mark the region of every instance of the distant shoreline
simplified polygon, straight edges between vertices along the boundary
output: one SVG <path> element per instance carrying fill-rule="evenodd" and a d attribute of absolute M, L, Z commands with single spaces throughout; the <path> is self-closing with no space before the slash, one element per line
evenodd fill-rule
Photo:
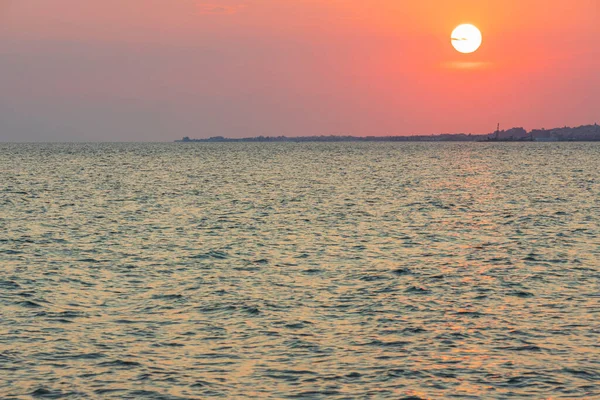
<path fill-rule="evenodd" d="M 485 142 L 489 141 L 508 142 L 522 142 L 526 141 L 551 142 L 600 141 L 600 126 L 595 124 L 576 127 L 568 127 L 549 129 L 536 129 L 529 132 L 522 128 L 514 128 L 488 134 L 441 134 L 410 136 L 366 136 L 332 135 L 291 137 L 281 136 L 263 136 L 243 138 L 229 138 L 218 136 L 201 139 L 193 139 L 186 137 L 174 142 L 181 143 L 194 143 L 201 142 L 205 143 L 238 142 Z"/>

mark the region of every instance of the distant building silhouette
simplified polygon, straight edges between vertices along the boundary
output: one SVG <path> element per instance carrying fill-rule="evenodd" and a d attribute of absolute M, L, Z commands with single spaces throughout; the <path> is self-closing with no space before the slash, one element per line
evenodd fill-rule
<path fill-rule="evenodd" d="M 450 141 L 536 141 L 600 141 L 600 126 L 596 123 L 592 125 L 586 125 L 572 128 L 568 127 L 549 129 L 537 129 L 527 132 L 523 127 L 517 127 L 488 134 L 478 135 L 469 133 L 408 136 L 371 136 L 361 137 L 344 135 L 340 136 L 331 135 L 294 137 L 278 136 L 262 136 L 247 138 L 226 138 L 222 136 L 216 136 L 205 139 L 191 139 L 187 136 L 175 142 L 387 142 L 412 142 L 435 141 L 439 142 Z"/>

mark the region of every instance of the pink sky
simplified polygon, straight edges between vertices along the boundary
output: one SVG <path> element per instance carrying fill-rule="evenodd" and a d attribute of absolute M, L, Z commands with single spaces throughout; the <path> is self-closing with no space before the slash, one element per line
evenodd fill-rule
<path fill-rule="evenodd" d="M 0 0 L 0 82 L 4 91 L 0 101 L 0 140 L 171 140 L 182 137 L 341 134 L 363 135 L 420 134 L 447 132 L 490 133 L 499 121 L 504 127 L 523 126 L 528 129 L 600 122 L 600 3 L 596 0 L 419 0 L 237 0 L 100 0 Z M 472 55 L 460 55 L 450 45 L 450 33 L 454 27 L 467 21 L 480 27 L 485 40 L 481 49 Z"/>

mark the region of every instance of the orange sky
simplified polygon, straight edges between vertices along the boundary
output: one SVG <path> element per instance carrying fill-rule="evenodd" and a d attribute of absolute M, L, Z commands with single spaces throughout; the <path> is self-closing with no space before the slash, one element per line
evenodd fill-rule
<path fill-rule="evenodd" d="M 36 0 L 20 1 L 0 0 L 0 82 L 4 90 L 0 102 L 0 140 L 170 140 L 181 137 L 338 134 L 371 135 L 493 131 L 498 121 L 504 126 L 549 127 L 600 122 L 600 3 L 596 0 L 424 0 L 414 1 L 392 0 L 213 0 L 209 2 L 193 0 Z M 452 28 L 463 22 L 476 24 L 485 36 L 482 48 L 472 55 L 462 55 L 453 50 L 449 38 Z"/>

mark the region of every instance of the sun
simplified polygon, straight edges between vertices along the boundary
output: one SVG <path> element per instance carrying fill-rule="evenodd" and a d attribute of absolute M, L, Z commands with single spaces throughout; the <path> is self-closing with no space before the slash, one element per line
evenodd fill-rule
<path fill-rule="evenodd" d="M 458 52 L 466 54 L 475 52 L 481 46 L 482 42 L 482 35 L 479 29 L 475 26 L 471 24 L 462 24 L 455 28 L 451 35 L 451 41 L 453 46 Z"/>

